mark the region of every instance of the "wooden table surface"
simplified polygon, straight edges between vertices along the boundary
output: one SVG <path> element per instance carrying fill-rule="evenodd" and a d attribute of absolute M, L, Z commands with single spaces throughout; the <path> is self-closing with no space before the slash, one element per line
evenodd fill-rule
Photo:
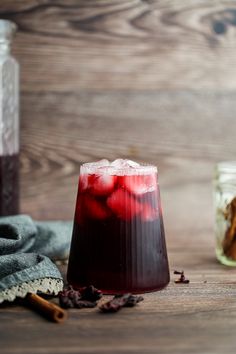
<path fill-rule="evenodd" d="M 190 280 L 190 285 L 174 284 L 172 275 L 170 285 L 162 291 L 144 295 L 144 302 L 133 308 L 126 308 L 115 314 L 101 314 L 97 309 L 69 310 L 69 319 L 63 324 L 50 323 L 28 309 L 15 305 L 9 306 L 3 304 L 0 308 L 0 333 L 1 353 L 5 354 L 22 353 L 36 354 L 41 353 L 89 353 L 93 354 L 100 353 L 200 353 L 234 353 L 236 342 L 235 336 L 236 314 L 236 294 L 235 271 L 221 266 L 216 262 L 211 248 L 200 245 L 196 247 L 188 247 L 185 242 L 181 242 L 169 248 L 169 256 L 171 269 L 185 269 L 186 273 Z"/>
<path fill-rule="evenodd" d="M 18 1 L 0 0 L 0 17 L 16 21 L 19 31 L 12 48 L 21 65 L 21 210 L 37 219 L 72 219 L 73 215 L 80 163 L 106 158 L 124 157 L 156 164 L 159 169 L 162 200 L 171 273 L 171 283 L 163 291 L 147 294 L 143 303 L 132 309 L 127 308 L 114 315 L 102 315 L 96 309 L 82 310 L 69 310 L 69 321 L 62 325 L 51 323 L 27 309 L 14 304 L 0 306 L 0 353 L 58 354 L 81 353 L 89 354 L 122 353 L 142 354 L 147 353 L 235 353 L 236 341 L 236 269 L 223 267 L 215 260 L 214 245 L 212 194 L 212 175 L 214 166 L 218 161 L 235 159 L 236 103 L 235 39 L 236 35 L 236 5 L 234 0 L 67 0 L 26 0 Z M 190 285 L 178 285 L 173 282 L 173 269 L 184 269 Z"/>

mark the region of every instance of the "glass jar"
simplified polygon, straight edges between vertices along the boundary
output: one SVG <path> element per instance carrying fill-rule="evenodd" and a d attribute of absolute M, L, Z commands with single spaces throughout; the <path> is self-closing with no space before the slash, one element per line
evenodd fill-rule
<path fill-rule="evenodd" d="M 215 224 L 216 246 L 216 255 L 218 260 L 222 263 L 229 266 L 236 266 L 236 160 L 231 162 L 222 162 L 217 165 L 215 170 L 214 189 L 215 215 Z"/>
<path fill-rule="evenodd" d="M 10 21 L 4 20 L 0 20 L 0 216 L 17 214 L 19 211 L 19 103 L 19 83 L 19 69 L 17 61 L 11 56 L 10 49 L 11 41 L 16 29 L 16 25 Z"/>

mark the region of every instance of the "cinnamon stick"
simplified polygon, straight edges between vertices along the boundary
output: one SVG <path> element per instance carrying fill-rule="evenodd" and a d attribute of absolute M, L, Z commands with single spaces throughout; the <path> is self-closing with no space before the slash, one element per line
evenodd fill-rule
<path fill-rule="evenodd" d="M 25 302 L 31 306 L 34 309 L 45 317 L 54 322 L 61 323 L 67 318 L 67 312 L 57 305 L 46 300 L 39 296 L 38 295 L 29 293 L 25 298 Z"/>
<path fill-rule="evenodd" d="M 236 197 L 234 197 L 230 203 L 226 206 L 226 210 L 224 214 L 225 218 L 227 221 L 229 225 L 225 233 L 225 236 L 222 244 L 225 255 L 234 260 L 236 260 Z"/>

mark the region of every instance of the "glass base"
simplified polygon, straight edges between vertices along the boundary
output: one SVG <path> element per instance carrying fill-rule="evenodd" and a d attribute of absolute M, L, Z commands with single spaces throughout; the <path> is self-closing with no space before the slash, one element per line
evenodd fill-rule
<path fill-rule="evenodd" d="M 113 295 L 130 293 L 135 294 L 143 294 L 152 292 L 156 292 L 161 290 L 165 288 L 169 283 L 169 280 L 168 282 L 162 285 L 154 287 L 139 288 L 133 289 L 135 288 L 129 289 L 120 290 L 114 289 L 107 289 L 99 288 L 99 290 L 101 290 L 104 295 Z M 78 286 L 78 284 L 69 283 L 73 286 L 73 288 L 78 290 L 85 286 Z"/>
<path fill-rule="evenodd" d="M 223 250 L 220 250 L 216 249 L 216 256 L 220 263 L 221 263 L 227 266 L 236 267 L 236 260 L 231 259 L 226 256 L 222 251 Z"/>
<path fill-rule="evenodd" d="M 128 293 L 137 294 L 143 294 L 152 292 L 156 292 L 161 290 L 165 288 L 168 284 L 168 283 L 159 287 L 151 288 L 141 289 L 137 289 L 133 290 L 133 289 L 123 291 L 119 290 L 111 290 L 101 289 L 102 293 L 105 295 L 109 295 L 124 294 Z"/>

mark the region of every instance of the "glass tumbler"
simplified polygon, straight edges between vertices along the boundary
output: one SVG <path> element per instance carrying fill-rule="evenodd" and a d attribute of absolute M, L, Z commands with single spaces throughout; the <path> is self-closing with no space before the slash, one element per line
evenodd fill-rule
<path fill-rule="evenodd" d="M 74 226 L 67 275 L 68 281 L 75 289 L 92 284 L 107 294 L 130 292 L 137 293 L 159 290 L 166 286 L 169 281 L 169 270 L 158 182 L 157 177 L 157 167 L 149 165 L 141 165 L 133 161 L 118 159 L 111 163 L 105 159 L 95 163 L 86 163 L 81 166 L 74 222 Z"/>
<path fill-rule="evenodd" d="M 0 20 L 0 216 L 12 215 L 19 213 L 19 130 L 19 98 L 19 87 L 18 83 L 19 79 L 19 70 L 17 61 L 11 56 L 10 49 L 11 40 L 16 28 L 15 24 L 6 20 Z"/>

